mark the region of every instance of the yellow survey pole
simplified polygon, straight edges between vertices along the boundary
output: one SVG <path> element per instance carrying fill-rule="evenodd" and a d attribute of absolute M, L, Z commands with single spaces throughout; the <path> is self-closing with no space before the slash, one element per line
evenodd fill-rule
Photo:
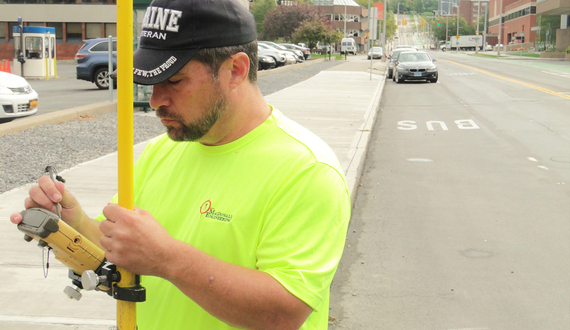
<path fill-rule="evenodd" d="M 118 181 L 119 205 L 130 210 L 134 210 L 133 177 L 133 75 L 133 4 L 132 0 L 117 0 L 117 55 L 118 111 Z M 122 330 L 136 330 L 136 303 L 117 299 L 117 329 Z M 135 275 L 118 267 L 121 279 L 117 286 L 123 288 L 136 287 Z"/>

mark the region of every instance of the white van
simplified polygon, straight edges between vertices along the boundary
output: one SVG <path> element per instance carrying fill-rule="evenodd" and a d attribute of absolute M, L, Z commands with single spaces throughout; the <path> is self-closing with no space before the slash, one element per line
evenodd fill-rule
<path fill-rule="evenodd" d="M 343 38 L 341 42 L 341 54 L 349 53 L 350 54 L 356 55 L 357 49 L 355 40 L 351 38 Z"/>

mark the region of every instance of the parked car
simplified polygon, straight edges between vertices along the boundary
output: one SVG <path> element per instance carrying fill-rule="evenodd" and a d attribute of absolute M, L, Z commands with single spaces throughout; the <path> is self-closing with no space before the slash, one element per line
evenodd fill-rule
<path fill-rule="evenodd" d="M 290 50 L 298 50 L 302 52 L 305 60 L 310 59 L 311 55 L 309 48 L 303 47 L 297 45 L 284 43 L 281 43 L 280 45 Z"/>
<path fill-rule="evenodd" d="M 38 101 L 39 97 L 37 93 L 24 78 L 7 72 L 0 71 L 0 123 L 12 121 L 13 119 L 23 117 L 30 116 L 36 114 L 38 109 Z"/>
<path fill-rule="evenodd" d="M 294 54 L 288 51 L 284 51 L 276 48 L 270 45 L 261 42 L 257 44 L 259 48 L 267 50 L 275 51 L 277 52 L 286 59 L 286 64 L 293 64 L 297 62 L 296 57 Z"/>
<path fill-rule="evenodd" d="M 77 64 L 76 69 L 76 79 L 83 80 L 94 82 L 99 89 L 109 89 L 109 77 L 108 42 L 108 38 L 97 38 L 95 39 L 84 40 L 84 43 L 75 56 L 75 60 Z M 112 42 L 113 52 L 112 56 L 113 64 L 113 70 L 115 70 L 117 66 L 117 61 L 116 57 L 117 53 L 117 39 L 113 37 Z M 116 88 L 116 81 L 113 82 Z"/>
<path fill-rule="evenodd" d="M 417 51 L 413 52 L 401 52 L 397 59 L 394 74 L 394 80 L 398 83 L 404 82 L 406 80 L 426 80 L 434 83 L 438 81 L 438 71 L 437 67 L 433 62 L 437 60 L 431 58 L 427 52 L 421 51 Z"/>
<path fill-rule="evenodd" d="M 276 67 L 278 67 L 283 66 L 287 64 L 287 57 L 281 52 L 275 49 L 271 49 L 258 44 L 258 55 L 261 56 L 268 56 L 272 57 L 275 61 L 276 63 Z"/>
<path fill-rule="evenodd" d="M 259 43 L 265 44 L 267 45 L 275 48 L 282 51 L 291 53 L 295 58 L 296 62 L 303 62 L 304 60 L 304 55 L 302 51 L 294 49 L 289 49 L 283 46 L 273 42 L 267 41 L 260 41 Z"/>
<path fill-rule="evenodd" d="M 258 71 L 261 70 L 274 68 L 276 67 L 276 63 L 273 57 L 264 55 L 258 55 Z"/>
<path fill-rule="evenodd" d="M 387 78 L 393 78 L 393 74 L 396 62 L 400 53 L 405 52 L 416 51 L 415 49 L 411 48 L 398 48 L 400 49 L 395 49 L 390 56 L 389 59 L 387 67 L 388 67 L 387 71 Z"/>
<path fill-rule="evenodd" d="M 383 55 L 383 51 L 382 47 L 372 47 L 368 52 L 367 58 L 369 59 L 373 58 L 374 59 L 379 58 L 377 59 L 382 59 Z"/>

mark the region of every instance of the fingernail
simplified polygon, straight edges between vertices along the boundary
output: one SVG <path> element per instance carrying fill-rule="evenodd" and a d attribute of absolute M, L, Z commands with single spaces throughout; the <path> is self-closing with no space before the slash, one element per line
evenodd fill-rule
<path fill-rule="evenodd" d="M 56 201 L 60 199 L 61 199 L 61 195 L 57 193 L 54 193 L 53 196 L 52 195 L 54 201 Z"/>

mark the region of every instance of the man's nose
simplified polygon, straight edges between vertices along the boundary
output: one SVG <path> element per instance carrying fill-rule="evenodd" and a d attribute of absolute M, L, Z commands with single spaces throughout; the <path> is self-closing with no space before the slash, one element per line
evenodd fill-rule
<path fill-rule="evenodd" d="M 169 106 L 170 104 L 170 100 L 166 91 L 165 87 L 165 83 L 159 83 L 161 84 L 153 85 L 153 89 L 151 97 L 149 102 L 150 106 L 154 109 L 158 109 L 161 106 Z"/>

